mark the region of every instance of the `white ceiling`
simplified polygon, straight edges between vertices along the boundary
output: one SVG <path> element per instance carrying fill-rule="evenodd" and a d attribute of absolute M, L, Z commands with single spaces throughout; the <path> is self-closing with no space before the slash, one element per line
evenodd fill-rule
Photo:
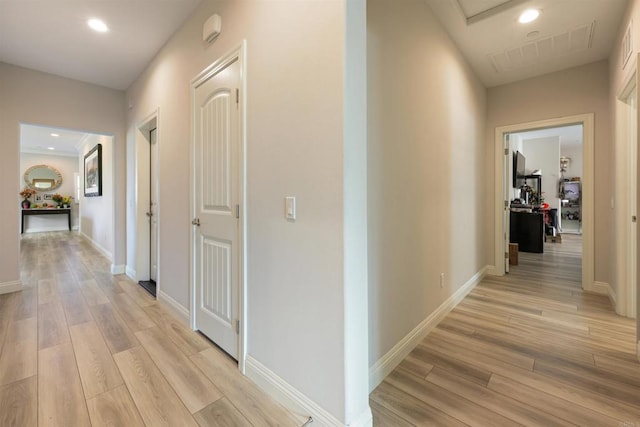
<path fill-rule="evenodd" d="M 82 144 L 89 141 L 94 134 L 63 129 L 40 126 L 34 125 L 20 124 L 20 142 L 21 152 L 27 153 L 38 154 L 68 156 L 77 157 Z M 58 134 L 57 137 L 50 134 Z"/>
<path fill-rule="evenodd" d="M 79 0 L 0 0 L 0 61 L 116 89 L 126 89 L 135 80 L 158 51 L 193 11 L 201 0 L 119 0 L 101 1 Z M 89 29 L 86 20 L 93 17 L 103 19 L 110 28 L 109 33 L 97 33 Z"/>
<path fill-rule="evenodd" d="M 583 137 L 583 129 L 582 125 L 573 125 L 569 126 L 550 128 L 514 133 L 524 140 L 538 139 L 555 137 L 559 137 L 561 146 L 564 147 L 573 147 L 582 145 Z"/>
<path fill-rule="evenodd" d="M 424 0 L 431 8 L 485 85 L 491 87 L 609 58 L 611 50 L 619 47 L 613 46 L 628 0 Z M 543 11 L 538 19 L 530 24 L 519 24 L 517 20 L 521 12 L 529 8 L 536 8 Z"/>

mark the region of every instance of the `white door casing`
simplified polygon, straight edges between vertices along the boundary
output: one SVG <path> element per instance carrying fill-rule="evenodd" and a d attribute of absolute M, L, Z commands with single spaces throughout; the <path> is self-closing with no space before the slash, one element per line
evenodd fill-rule
<path fill-rule="evenodd" d="M 158 179 L 159 175 L 158 170 L 158 155 L 157 132 L 157 127 L 149 131 L 150 153 L 150 204 L 149 208 L 150 234 L 150 279 L 157 283 L 158 271 L 158 211 Z"/>
<path fill-rule="evenodd" d="M 192 81 L 192 119 L 193 123 L 192 194 L 193 227 L 192 238 L 192 324 L 233 357 L 242 362 L 244 357 L 240 339 L 242 307 L 243 234 L 244 224 L 241 218 L 244 190 L 243 112 L 241 104 L 243 46 L 216 62 Z"/>
<path fill-rule="evenodd" d="M 510 198 L 509 194 L 510 190 L 509 185 L 505 185 L 503 197 L 504 208 L 503 209 L 503 219 L 504 241 L 505 252 L 504 259 L 504 265 L 505 273 L 509 273 L 510 263 L 509 255 L 510 233 Z M 510 149 L 509 134 L 504 134 L 504 151 L 505 155 L 504 168 L 504 177 L 505 183 L 510 183 L 509 176 L 512 166 L 512 153 Z"/>

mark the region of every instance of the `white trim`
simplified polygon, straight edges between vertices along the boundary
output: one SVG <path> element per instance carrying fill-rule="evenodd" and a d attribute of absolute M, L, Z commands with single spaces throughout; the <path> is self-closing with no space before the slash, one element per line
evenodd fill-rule
<path fill-rule="evenodd" d="M 189 326 L 189 321 L 190 315 L 189 310 L 183 306 L 170 296 L 162 291 L 157 291 L 157 301 L 166 307 L 172 313 L 183 322 L 185 326 Z"/>
<path fill-rule="evenodd" d="M 582 262 L 582 285 L 585 290 L 595 282 L 595 268 L 594 259 L 595 255 L 594 236 L 595 232 L 594 221 L 595 202 L 594 197 L 594 178 L 595 174 L 594 161 L 594 129 L 595 121 L 593 113 L 582 114 L 550 119 L 497 127 L 495 128 L 494 159 L 494 259 L 496 274 L 500 276 L 505 275 L 505 265 L 501 262 L 506 250 L 503 235 L 503 216 L 504 204 L 503 197 L 505 185 L 503 135 L 509 133 L 579 124 L 583 124 L 583 175 L 582 179 L 583 197 L 582 213 L 583 217 L 582 225 L 583 229 Z"/>
<path fill-rule="evenodd" d="M 136 270 L 131 267 L 127 265 L 125 270 L 125 274 L 131 279 L 134 281 L 138 281 L 136 275 Z"/>
<path fill-rule="evenodd" d="M 373 419 L 371 409 L 367 404 L 367 409 L 360 414 L 354 421 L 348 424 L 349 427 L 371 427 L 373 424 Z"/>
<path fill-rule="evenodd" d="M 614 309 L 615 309 L 617 302 L 617 297 L 616 292 L 613 288 L 613 287 L 608 284 L 608 296 L 611 303 Z"/>
<path fill-rule="evenodd" d="M 113 257 L 112 253 L 95 241 L 87 235 L 85 233 L 81 232 L 81 236 L 87 240 L 88 242 L 111 262 L 113 262 Z"/>
<path fill-rule="evenodd" d="M 611 291 L 611 287 L 608 283 L 595 281 L 590 284 L 584 284 L 582 289 L 586 292 L 609 296 Z"/>
<path fill-rule="evenodd" d="M 289 384 L 287 382 L 251 356 L 247 356 L 246 361 L 246 376 L 257 384 L 261 388 L 277 401 L 293 412 L 300 414 L 309 414 L 313 419 L 313 425 L 342 427 L 345 425 L 315 402 Z"/>
<path fill-rule="evenodd" d="M 20 291 L 23 289 L 23 285 L 21 281 L 17 280 L 18 281 L 12 281 L 1 283 L 0 284 L 0 294 L 4 294 L 9 293 Z"/>
<path fill-rule="evenodd" d="M 615 111 L 618 117 L 615 121 L 616 133 L 614 164 L 618 183 L 614 195 L 616 202 L 615 216 L 617 225 L 614 234 L 617 238 L 615 250 L 623 256 L 617 256 L 615 264 L 617 289 L 621 297 L 616 300 L 616 313 L 622 316 L 635 317 L 636 303 L 636 289 L 631 284 L 636 282 L 632 276 L 637 275 L 636 262 L 637 243 L 632 238 L 632 229 L 635 225 L 630 222 L 631 216 L 636 215 L 637 195 L 631 193 L 637 190 L 637 184 L 631 180 L 631 173 L 632 160 L 636 161 L 636 170 L 638 159 L 631 156 L 631 141 L 637 141 L 637 136 L 630 135 L 630 125 L 631 107 L 627 102 L 629 96 L 635 91 L 637 92 L 637 56 L 633 56 L 630 66 L 620 88 L 617 93 Z M 635 132 L 637 135 L 638 117 L 638 110 L 636 106 L 636 127 Z M 632 206 L 631 201 L 635 198 L 636 206 Z"/>
<path fill-rule="evenodd" d="M 125 274 L 125 265 L 121 264 L 122 265 L 118 265 L 112 264 L 110 268 L 111 274 L 114 275 L 118 275 Z"/>
<path fill-rule="evenodd" d="M 464 299 L 467 294 L 484 278 L 491 266 L 485 266 L 471 278 L 446 300 L 433 312 L 400 341 L 371 367 L 369 371 L 369 389 L 371 393 L 400 363 L 455 306 Z"/>
<path fill-rule="evenodd" d="M 63 224 L 65 225 L 46 227 L 37 227 L 25 228 L 24 234 L 34 233 L 45 232 L 55 232 L 60 231 L 64 232 L 65 231 L 70 232 L 70 231 L 67 224 Z M 72 230 L 73 232 L 73 226 L 72 228 L 71 232 Z"/>
<path fill-rule="evenodd" d="M 208 79 L 220 69 L 236 59 L 239 63 L 240 73 L 239 138 L 240 142 L 239 153 L 240 181 L 238 189 L 239 193 L 240 217 L 238 244 L 239 267 L 238 282 L 238 316 L 240 325 L 238 339 L 238 368 L 244 374 L 247 355 L 247 341 L 248 317 L 246 309 L 247 305 L 247 221 L 246 154 L 247 150 L 246 129 L 247 118 L 246 114 L 247 88 L 247 40 L 242 40 L 238 45 L 203 70 L 190 83 L 191 109 L 191 122 L 192 134 L 190 144 L 191 155 L 190 160 L 190 217 L 195 219 L 195 146 L 196 148 L 194 125 L 195 103 L 195 92 L 198 86 Z M 196 329 L 196 279 L 195 247 L 196 243 L 194 226 L 190 234 L 190 275 L 189 282 L 190 296 L 189 300 L 190 306 L 189 323 L 192 329 Z"/>

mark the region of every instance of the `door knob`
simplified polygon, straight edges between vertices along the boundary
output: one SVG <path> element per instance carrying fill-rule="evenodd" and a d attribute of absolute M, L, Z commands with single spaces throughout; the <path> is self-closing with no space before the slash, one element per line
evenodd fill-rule
<path fill-rule="evenodd" d="M 200 222 L 199 218 L 196 218 L 192 220 L 192 225 L 199 226 L 201 225 Z"/>

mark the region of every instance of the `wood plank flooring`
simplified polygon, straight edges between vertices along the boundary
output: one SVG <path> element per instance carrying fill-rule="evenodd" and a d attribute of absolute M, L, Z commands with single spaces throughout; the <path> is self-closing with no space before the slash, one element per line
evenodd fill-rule
<path fill-rule="evenodd" d="M 640 366 L 635 355 L 635 320 L 616 316 L 607 297 L 582 292 L 581 287 L 580 236 L 564 235 L 562 243 L 545 243 L 545 254 L 520 253 L 520 266 L 512 266 L 511 273 L 503 277 L 487 277 L 453 310 L 370 396 L 375 426 L 504 426 L 515 425 L 538 426 L 640 426 Z"/>
<path fill-rule="evenodd" d="M 21 242 L 21 277 L 26 289 L 18 293 L 0 295 L 0 426 L 68 426 L 239 426 L 301 426 L 307 419 L 284 409 L 238 372 L 236 363 L 201 335 L 190 330 L 127 277 L 110 275 L 108 261 L 76 233 L 70 232 L 25 234 Z M 603 367 L 611 363 L 610 359 L 602 359 Z"/>

